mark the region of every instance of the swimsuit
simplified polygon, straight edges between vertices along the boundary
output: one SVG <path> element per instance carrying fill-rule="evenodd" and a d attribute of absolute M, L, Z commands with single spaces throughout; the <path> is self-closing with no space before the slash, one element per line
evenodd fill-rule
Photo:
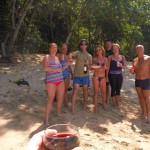
<path fill-rule="evenodd" d="M 105 58 L 102 58 L 102 62 L 99 61 L 97 57 L 96 56 L 96 61 L 93 63 L 97 63 L 95 64 L 102 66 L 103 68 L 106 64 L 105 60 L 103 59 Z M 100 81 L 106 77 L 95 76 L 95 75 L 93 76 L 97 78 L 99 82 L 102 82 Z"/>
<path fill-rule="evenodd" d="M 150 77 L 149 79 L 141 80 L 136 79 L 135 82 L 135 87 L 139 87 L 144 90 L 150 90 Z"/>
<path fill-rule="evenodd" d="M 46 83 L 54 83 L 57 87 L 63 80 L 63 76 L 62 72 L 49 72 L 51 73 L 46 73 Z M 50 62 L 49 64 L 49 68 L 53 68 L 58 69 L 56 68 L 61 68 L 61 64 L 60 63 Z"/>
<path fill-rule="evenodd" d="M 64 69 L 62 73 L 63 75 L 64 80 L 65 79 L 69 77 L 70 76 L 69 67 L 71 66 L 68 66 L 65 70 Z M 67 63 L 67 62 L 63 60 L 61 61 L 60 62 L 63 68 Z"/>
<path fill-rule="evenodd" d="M 93 76 L 97 78 L 99 82 L 102 82 L 100 81 L 106 77 L 102 77 L 96 76 L 95 75 Z"/>

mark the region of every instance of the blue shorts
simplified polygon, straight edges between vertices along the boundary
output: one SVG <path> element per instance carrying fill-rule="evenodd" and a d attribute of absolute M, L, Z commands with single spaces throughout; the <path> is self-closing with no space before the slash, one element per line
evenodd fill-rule
<path fill-rule="evenodd" d="M 69 77 L 70 76 L 70 72 L 69 74 L 63 74 L 63 79 L 65 79 Z"/>
<path fill-rule="evenodd" d="M 90 85 L 90 80 L 89 76 L 85 76 L 83 77 L 74 77 L 73 84 L 86 85 Z"/>
<path fill-rule="evenodd" d="M 139 87 L 144 90 L 150 90 L 150 79 L 141 80 L 137 80 L 136 78 L 135 83 L 135 87 Z"/>

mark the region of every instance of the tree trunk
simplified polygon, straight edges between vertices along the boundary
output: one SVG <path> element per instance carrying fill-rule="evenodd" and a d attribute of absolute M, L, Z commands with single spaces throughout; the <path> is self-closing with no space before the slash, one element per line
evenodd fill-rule
<path fill-rule="evenodd" d="M 5 38 L 4 41 L 1 42 L 1 47 L 2 53 L 2 57 L 6 57 L 7 56 L 6 51 L 6 47 L 5 49 L 6 45 L 6 44 L 10 36 L 10 32 L 8 33 L 7 33 Z"/>
<path fill-rule="evenodd" d="M 13 0 L 13 4 L 12 13 L 12 17 L 11 15 L 12 19 L 11 17 L 12 21 L 12 29 L 16 28 L 15 27 L 15 8 L 16 0 Z"/>
<path fill-rule="evenodd" d="M 91 41 L 90 43 L 91 39 L 91 21 L 89 19 L 89 30 L 88 28 L 89 32 L 89 40 L 88 38 L 89 44 L 88 45 L 91 49 Z"/>
<path fill-rule="evenodd" d="M 53 42 L 53 0 L 51 2 L 51 8 L 50 12 L 51 10 L 50 15 L 50 20 L 51 32 L 51 39 Z"/>
<path fill-rule="evenodd" d="M 71 27 L 67 37 L 65 41 L 65 43 L 67 43 L 68 44 L 71 36 L 76 25 L 81 19 L 84 15 L 84 13 L 86 9 L 86 3 L 88 2 L 85 2 L 82 7 L 80 13 L 78 17 L 75 21 L 73 25 Z"/>
<path fill-rule="evenodd" d="M 5 44 L 4 42 L 1 42 L 1 47 L 2 53 L 2 57 L 6 57 Z"/>
<path fill-rule="evenodd" d="M 14 46 L 14 44 L 16 40 L 19 30 L 24 18 L 26 15 L 26 14 L 30 7 L 33 1 L 34 0 L 29 0 L 29 1 L 25 8 L 24 9 L 24 10 L 20 16 L 17 24 L 16 25 L 16 26 L 12 34 L 11 35 L 9 43 L 8 42 L 7 54 L 10 58 L 11 54 L 11 53 Z"/>
<path fill-rule="evenodd" d="M 29 32 L 29 28 L 32 22 L 37 9 L 39 5 L 40 1 L 36 2 L 36 5 L 35 6 L 32 14 L 29 22 L 24 35 L 22 44 L 21 53 L 23 54 L 26 40 Z"/>
<path fill-rule="evenodd" d="M 71 27 L 71 28 L 65 41 L 65 43 L 67 43 L 68 44 L 71 36 L 75 27 L 75 25 L 79 22 L 80 18 L 80 16 L 79 16 L 72 26 Z"/>
<path fill-rule="evenodd" d="M 78 21 L 78 40 L 79 42 L 80 34 L 80 26 Z"/>

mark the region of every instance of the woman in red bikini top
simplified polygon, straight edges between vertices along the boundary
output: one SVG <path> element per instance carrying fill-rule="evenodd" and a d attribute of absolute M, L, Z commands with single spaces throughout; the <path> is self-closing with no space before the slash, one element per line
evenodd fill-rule
<path fill-rule="evenodd" d="M 94 69 L 93 81 L 94 97 L 94 103 L 95 107 L 94 109 L 96 113 L 97 111 L 97 102 L 99 87 L 100 89 L 100 90 L 102 98 L 102 105 L 105 110 L 106 108 L 106 80 L 108 80 L 108 78 L 105 72 L 108 72 L 105 70 L 108 70 L 108 62 L 106 57 L 104 57 L 105 51 L 103 47 L 99 45 L 99 46 L 96 47 L 94 53 L 93 61 L 93 65 L 90 67 Z"/>
<path fill-rule="evenodd" d="M 51 43 L 49 47 L 49 54 L 44 56 L 43 62 L 43 66 L 44 70 L 46 73 L 46 87 L 48 95 L 48 101 L 46 107 L 44 123 L 47 126 L 49 123 L 49 116 L 52 109 L 52 106 L 55 95 L 56 95 L 57 101 L 57 115 L 60 116 L 61 116 L 61 111 L 62 103 L 64 95 L 64 88 L 65 90 L 63 76 L 62 71 L 68 67 L 68 66 L 72 64 L 69 61 L 62 69 L 61 63 L 60 65 L 59 59 L 56 55 L 57 51 L 57 45 L 55 43 Z"/>

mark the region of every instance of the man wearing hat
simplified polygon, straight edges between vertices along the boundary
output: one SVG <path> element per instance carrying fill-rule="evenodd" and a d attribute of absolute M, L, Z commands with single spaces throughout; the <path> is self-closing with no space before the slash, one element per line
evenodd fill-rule
<path fill-rule="evenodd" d="M 92 56 L 87 52 L 87 48 L 88 44 L 86 40 L 84 39 L 82 39 L 79 43 L 79 44 L 81 51 L 76 51 L 70 54 L 69 55 L 70 59 L 71 58 L 73 57 L 76 61 L 74 71 L 73 87 L 72 102 L 72 112 L 75 113 L 75 100 L 76 102 L 78 92 L 80 85 L 84 85 L 82 86 L 83 90 L 83 93 L 84 105 L 83 109 L 86 109 L 88 94 L 88 86 L 90 83 L 89 75 L 89 71 L 88 69 L 89 67 L 92 63 Z M 87 70 L 85 70 L 86 68 L 87 66 Z"/>

